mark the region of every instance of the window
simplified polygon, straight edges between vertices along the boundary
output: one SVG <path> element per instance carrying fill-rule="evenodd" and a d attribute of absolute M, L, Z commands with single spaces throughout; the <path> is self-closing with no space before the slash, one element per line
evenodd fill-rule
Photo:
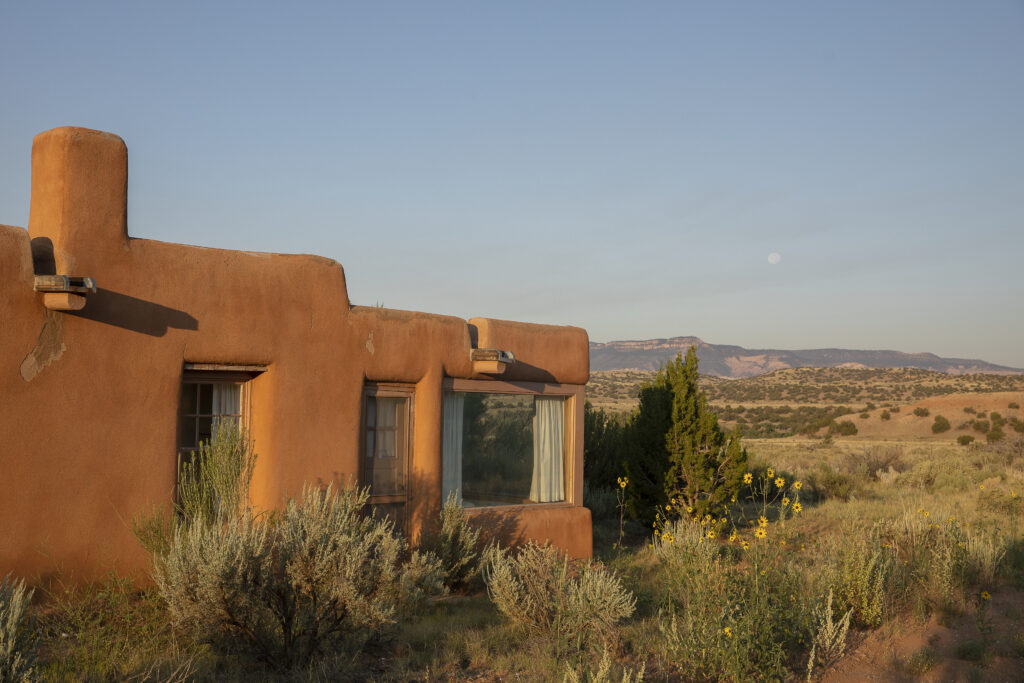
<path fill-rule="evenodd" d="M 180 472 L 183 463 L 190 461 L 201 443 L 208 443 L 212 437 L 214 423 L 219 420 L 229 420 L 241 428 L 247 427 L 245 421 L 250 395 L 249 380 L 264 368 L 252 368 L 220 370 L 194 369 L 203 366 L 188 364 L 183 375 L 178 412 L 177 445 L 177 471 Z M 212 366 L 219 368 L 236 366 Z"/>
<path fill-rule="evenodd" d="M 370 488 L 370 503 L 380 511 L 390 516 L 400 528 L 404 528 L 406 504 L 408 500 L 409 469 L 411 448 L 413 412 L 413 395 L 411 387 L 394 385 L 374 385 L 365 387 L 363 404 L 363 442 L 361 464 L 361 483 Z"/>
<path fill-rule="evenodd" d="M 444 397 L 443 454 L 442 473 L 445 498 L 455 490 L 466 507 L 518 504 L 566 502 L 566 466 L 567 458 L 566 417 L 569 401 L 563 395 L 539 395 L 533 392 L 507 393 L 455 390 L 446 392 Z"/>

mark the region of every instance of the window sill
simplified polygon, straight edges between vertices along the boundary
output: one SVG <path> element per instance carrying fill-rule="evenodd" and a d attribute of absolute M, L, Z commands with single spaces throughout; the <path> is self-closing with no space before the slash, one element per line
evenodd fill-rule
<path fill-rule="evenodd" d="M 474 507 L 464 507 L 463 509 L 467 515 L 481 514 L 491 512 L 517 512 L 527 510 L 544 509 L 565 508 L 582 507 L 566 501 L 559 502 L 539 503 L 528 503 L 497 505 Z"/>

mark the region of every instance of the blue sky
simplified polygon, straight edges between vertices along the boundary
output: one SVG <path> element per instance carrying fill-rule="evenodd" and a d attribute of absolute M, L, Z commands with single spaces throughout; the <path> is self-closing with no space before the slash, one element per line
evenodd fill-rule
<path fill-rule="evenodd" d="M 55 3 L 42 0 L 0 4 L 0 223 L 27 225 L 31 136 L 58 125 L 78 125 L 118 133 L 129 147 L 129 230 L 132 236 L 226 248 L 322 254 L 343 263 L 353 303 L 584 326 L 596 342 L 696 334 L 709 342 L 780 348 L 849 347 L 927 351 L 1024 367 L 1024 2 L 675 2 Z"/>

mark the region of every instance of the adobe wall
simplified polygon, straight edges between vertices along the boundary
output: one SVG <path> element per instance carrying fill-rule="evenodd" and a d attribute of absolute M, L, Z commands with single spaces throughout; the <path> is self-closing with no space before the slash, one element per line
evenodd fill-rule
<path fill-rule="evenodd" d="M 356 480 L 364 381 L 401 382 L 416 385 L 411 517 L 414 534 L 439 505 L 442 383 L 445 377 L 476 378 L 470 358 L 472 339 L 512 351 L 522 359 L 508 379 L 583 384 L 589 375 L 587 334 L 581 329 L 442 316 L 349 305 L 342 266 L 324 257 L 219 250 L 129 238 L 126 219 L 127 149 L 116 135 L 76 128 L 60 128 L 37 135 L 32 152 L 32 196 L 28 230 L 0 225 L 0 545 L 0 570 L 34 578 L 59 570 L 84 581 L 113 568 L 122 573 L 145 571 L 149 562 L 131 532 L 131 519 L 152 505 L 170 503 L 174 489 L 177 407 L 184 362 L 262 365 L 269 368 L 252 382 L 252 429 L 259 458 L 251 492 L 256 506 L 276 506 L 308 482 L 346 484 Z M 503 521 L 518 537 L 548 539 L 578 557 L 591 554 L 590 513 L 581 507 L 581 480 L 569 495 L 575 506 L 508 512 Z M 48 311 L 33 288 L 33 275 L 46 272 L 93 277 L 99 288 L 80 312 Z"/>

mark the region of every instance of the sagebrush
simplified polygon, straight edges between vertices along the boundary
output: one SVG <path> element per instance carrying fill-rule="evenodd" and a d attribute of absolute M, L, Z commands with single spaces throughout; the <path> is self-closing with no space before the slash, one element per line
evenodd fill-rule
<path fill-rule="evenodd" d="M 438 560 L 415 552 L 406 560 L 407 547 L 389 521 L 362 514 L 369 493 L 350 489 L 337 492 L 307 486 L 300 500 L 291 500 L 275 518 L 259 518 L 247 513 L 214 525 L 194 524 L 176 529 L 168 554 L 155 557 L 154 578 L 172 619 L 217 652 L 246 654 L 274 667 L 293 667 L 339 648 L 357 647 L 393 620 L 396 610 L 441 589 L 441 569 Z"/>
<path fill-rule="evenodd" d="M 27 590 L 24 581 L 20 579 L 14 579 L 8 574 L 0 583 L 0 681 L 21 683 L 35 680 L 36 638 L 31 620 L 26 617 L 26 610 L 33 594 L 33 590 Z"/>
<path fill-rule="evenodd" d="M 480 545 L 480 530 L 471 526 L 463 508 L 458 502 L 457 494 L 451 493 L 445 501 L 441 511 L 438 527 L 424 539 L 423 550 L 434 554 L 439 560 L 444 576 L 444 585 L 450 589 L 457 589 L 467 586 L 479 575 L 481 558 Z"/>
<path fill-rule="evenodd" d="M 531 632 L 551 640 L 559 651 L 578 651 L 600 644 L 607 644 L 615 639 L 616 623 L 634 613 L 635 599 L 615 574 L 592 562 L 573 564 L 557 549 L 548 545 L 541 546 L 531 541 L 516 552 L 492 548 L 484 571 L 488 594 L 498 611 L 511 621 Z"/>

